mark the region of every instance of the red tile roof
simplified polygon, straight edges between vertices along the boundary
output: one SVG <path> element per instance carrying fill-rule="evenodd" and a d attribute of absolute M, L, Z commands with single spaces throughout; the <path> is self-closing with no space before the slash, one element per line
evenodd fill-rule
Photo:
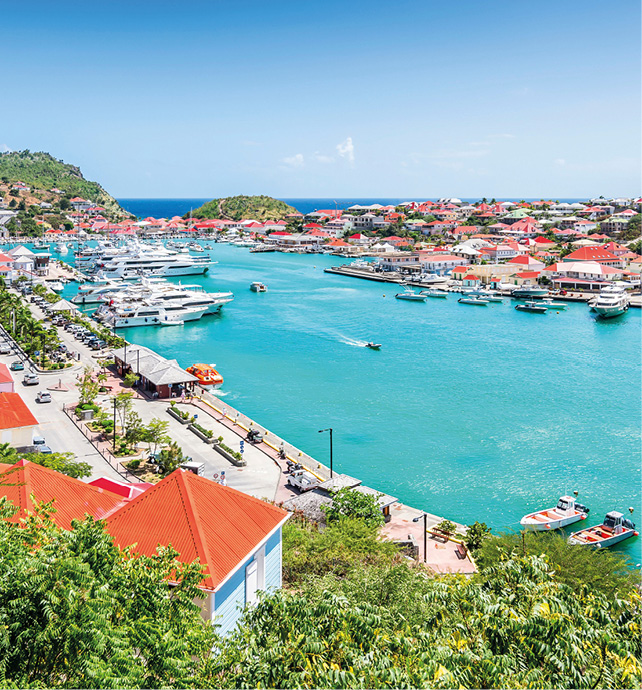
<path fill-rule="evenodd" d="M 13 378 L 8 368 L 4 363 L 0 363 L 0 383 L 6 383 L 10 382 L 13 383 Z"/>
<path fill-rule="evenodd" d="M 565 257 L 565 261 L 618 261 L 619 257 L 599 246 L 595 247 L 588 246 L 578 249 Z"/>
<path fill-rule="evenodd" d="M 0 429 L 10 429 L 37 425 L 38 421 L 30 411 L 18 393 L 12 392 L 2 392 L 0 395 Z"/>
<path fill-rule="evenodd" d="M 287 511 L 228 487 L 224 487 L 210 480 L 182 470 L 177 470 L 107 518 L 107 528 L 119 547 L 133 545 L 133 551 L 150 556 L 154 555 L 158 546 L 171 544 L 179 553 L 179 560 L 188 563 L 198 559 L 207 566 L 203 587 L 215 591 L 239 565 L 244 562 L 262 541 L 289 517 Z"/>
<path fill-rule="evenodd" d="M 21 460 L 0 475 L 0 495 L 5 496 L 21 510 L 10 520 L 15 523 L 24 515 L 24 511 L 33 511 L 33 505 L 30 498 L 32 493 L 37 501 L 53 501 L 56 512 L 52 514 L 52 518 L 57 525 L 64 529 L 69 529 L 73 519 L 82 519 L 87 513 L 98 519 L 102 519 L 122 503 L 121 497 L 108 491 L 88 485 L 78 480 L 55 471 L 25 460 Z"/>

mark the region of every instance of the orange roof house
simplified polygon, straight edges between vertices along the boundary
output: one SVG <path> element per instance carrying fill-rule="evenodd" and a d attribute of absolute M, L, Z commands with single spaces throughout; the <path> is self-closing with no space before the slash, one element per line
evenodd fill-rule
<path fill-rule="evenodd" d="M 98 519 L 102 519 L 110 512 L 121 505 L 122 497 L 99 488 L 90 486 L 78 480 L 55 471 L 25 460 L 21 460 L 0 474 L 0 496 L 5 496 L 20 510 L 10 521 L 16 522 L 25 517 L 25 512 L 33 512 L 32 494 L 39 503 L 53 501 L 56 512 L 52 514 L 53 521 L 62 529 L 70 529 L 72 520 L 84 518 L 86 513 Z"/>

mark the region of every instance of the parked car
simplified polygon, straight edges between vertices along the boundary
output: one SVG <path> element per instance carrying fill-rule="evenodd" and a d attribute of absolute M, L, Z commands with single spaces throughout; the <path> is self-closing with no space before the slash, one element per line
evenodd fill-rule
<path fill-rule="evenodd" d="M 10 366 L 10 370 L 15 371 L 17 371 L 24 370 L 24 366 L 23 362 L 19 361 L 13 361 Z"/>
<path fill-rule="evenodd" d="M 39 391 L 36 397 L 36 402 L 39 403 L 49 403 L 52 401 L 52 397 L 50 392 L 46 391 Z"/>
<path fill-rule="evenodd" d="M 42 436 L 37 435 L 33 437 L 32 444 L 35 446 L 44 445 L 46 442 L 45 438 Z"/>
<path fill-rule="evenodd" d="M 33 373 L 26 373 L 23 378 L 23 385 L 28 386 L 33 385 L 37 385 L 40 383 L 38 375 Z"/>
<path fill-rule="evenodd" d="M 8 343 L 4 343 L 0 344 L 0 355 L 6 355 L 10 354 L 11 350 L 11 348 Z"/>
<path fill-rule="evenodd" d="M 286 484 L 298 489 L 301 492 L 305 492 L 313 489 L 320 484 L 320 481 L 308 471 L 301 469 L 303 470 L 297 470 L 288 475 L 286 482 Z"/>
<path fill-rule="evenodd" d="M 42 444 L 37 446 L 37 452 L 45 454 L 52 454 L 53 452 L 51 448 L 47 445 L 46 444 Z"/>

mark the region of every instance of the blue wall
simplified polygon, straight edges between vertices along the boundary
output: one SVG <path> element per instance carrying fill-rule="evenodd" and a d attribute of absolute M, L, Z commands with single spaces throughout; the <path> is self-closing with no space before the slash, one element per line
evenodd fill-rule
<path fill-rule="evenodd" d="M 214 596 L 214 611 L 213 622 L 222 635 L 227 635 L 232 631 L 241 617 L 245 603 L 245 569 L 255 558 L 256 554 L 252 554 Z M 281 528 L 265 543 L 264 577 L 265 589 L 270 591 L 281 587 Z"/>

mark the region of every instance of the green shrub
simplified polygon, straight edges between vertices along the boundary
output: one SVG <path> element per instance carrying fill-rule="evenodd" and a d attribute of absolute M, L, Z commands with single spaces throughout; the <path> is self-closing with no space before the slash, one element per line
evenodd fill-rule
<path fill-rule="evenodd" d="M 134 459 L 128 463 L 128 468 L 134 471 L 138 469 L 140 465 L 141 461 L 140 459 Z"/>

